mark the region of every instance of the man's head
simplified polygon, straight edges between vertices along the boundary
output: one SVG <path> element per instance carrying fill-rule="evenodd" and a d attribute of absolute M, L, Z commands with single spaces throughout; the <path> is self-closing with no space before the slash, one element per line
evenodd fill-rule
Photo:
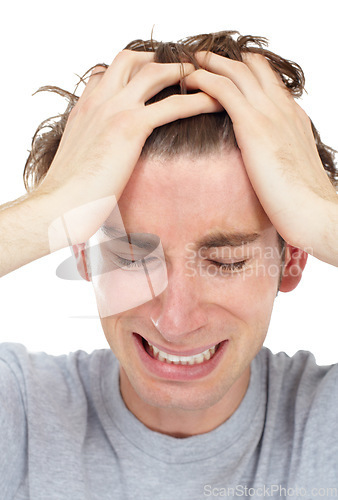
<path fill-rule="evenodd" d="M 218 403 L 235 384 L 244 387 L 248 380 L 248 366 L 261 347 L 266 335 L 277 290 L 290 291 L 298 284 L 307 255 L 287 245 L 283 259 L 281 240 L 261 206 L 248 179 L 228 114 L 224 112 L 197 116 L 174 122 L 154 130 L 146 142 L 134 171 L 119 201 L 119 207 L 127 233 L 155 234 L 160 238 L 166 260 L 168 286 L 161 294 L 142 305 L 115 315 L 102 318 L 101 322 L 108 341 L 121 363 L 121 387 L 127 402 L 137 398 L 153 406 L 179 408 L 188 410 L 207 408 Z M 210 50 L 226 57 L 241 60 L 241 52 L 252 50 L 264 54 L 294 96 L 300 96 L 305 82 L 300 67 L 262 48 L 263 39 L 242 36 L 235 40 L 230 32 L 188 38 L 179 44 L 161 44 L 154 41 L 134 41 L 125 48 L 133 50 L 153 50 L 156 62 L 176 62 L 191 61 L 198 67 L 193 53 L 202 50 Z M 37 184 L 49 168 L 42 153 L 47 151 L 52 162 L 52 136 L 37 140 L 26 166 L 26 177 L 33 172 Z M 212 359 L 205 364 L 191 358 L 189 366 L 174 358 L 178 364 L 155 360 L 146 340 L 162 351 L 174 355 L 191 356 L 216 346 L 217 350 L 210 352 Z M 332 179 L 335 172 L 330 148 L 324 146 L 314 128 L 318 150 L 324 166 Z M 174 93 L 185 92 L 183 85 L 166 89 L 150 100 L 148 104 Z M 61 132 L 70 110 L 78 98 L 69 96 L 70 104 L 59 125 Z M 78 252 L 78 268 L 84 276 L 85 263 Z M 100 288 L 96 292 L 109 300 L 109 289 Z M 134 271 L 125 269 L 126 277 Z"/>
<path fill-rule="evenodd" d="M 305 77 L 300 66 L 264 48 L 268 40 L 262 37 L 242 36 L 236 31 L 224 31 L 216 33 L 198 35 L 185 38 L 176 43 L 164 43 L 153 40 L 133 40 L 124 49 L 154 52 L 154 61 L 161 63 L 178 62 L 192 62 L 196 68 L 200 67 L 194 55 L 198 51 L 209 51 L 234 60 L 242 61 L 242 54 L 246 52 L 258 53 L 266 57 L 272 68 L 281 78 L 293 97 L 300 97 L 304 91 Z M 225 109 L 223 113 L 204 114 L 173 122 L 155 129 L 148 138 L 143 148 L 141 156 L 150 158 L 154 156 L 164 158 L 171 158 L 183 153 L 193 153 L 197 155 L 204 153 L 212 153 L 224 148 L 231 149 L 238 148 L 231 121 Z M 37 129 L 33 137 L 31 151 L 27 159 L 23 175 L 25 186 L 28 192 L 38 186 L 49 169 L 58 148 L 69 115 L 79 98 L 76 94 L 77 88 L 89 75 L 94 67 L 108 65 L 100 63 L 87 70 L 72 93 L 55 86 L 43 86 L 36 92 L 45 91 L 55 92 L 68 100 L 67 110 L 61 115 L 43 121 Z M 322 143 L 319 133 L 311 121 L 314 136 L 320 158 L 328 176 L 334 185 L 338 187 L 338 171 L 335 165 L 333 149 Z M 149 100 L 147 104 L 158 101 L 170 95 L 187 92 L 183 84 L 166 88 Z"/>
<path fill-rule="evenodd" d="M 159 235 L 164 252 L 168 277 L 168 286 L 161 294 L 142 305 L 115 315 L 102 318 L 101 322 L 109 344 L 121 362 L 121 382 L 132 399 L 137 392 L 139 398 L 155 406 L 191 409 L 206 408 L 216 403 L 245 372 L 251 360 L 260 349 L 266 335 L 283 265 L 278 235 L 262 208 L 252 188 L 238 149 L 199 156 L 179 155 L 176 159 L 167 160 L 140 158 L 119 202 L 119 208 L 127 234 L 142 233 L 145 242 L 149 233 Z M 146 340 L 166 353 L 179 355 L 202 352 L 225 341 L 227 351 L 214 369 L 205 376 L 198 364 L 191 369 L 173 364 L 146 365 L 137 348 L 146 346 Z M 284 275 L 279 288 L 284 291 L 292 290 L 299 282 L 307 254 L 287 246 Z M 96 282 L 97 292 L 109 302 L 110 287 L 103 279 Z M 139 270 L 125 267 L 125 280 L 132 279 Z M 149 275 L 157 268 L 158 262 L 146 259 Z M 78 260 L 79 271 L 84 275 L 83 260 Z M 108 217 L 106 226 L 113 225 Z"/>

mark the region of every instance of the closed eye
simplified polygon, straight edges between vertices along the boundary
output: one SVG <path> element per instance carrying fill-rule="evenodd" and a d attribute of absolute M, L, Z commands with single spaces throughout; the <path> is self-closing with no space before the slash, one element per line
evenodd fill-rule
<path fill-rule="evenodd" d="M 112 253 L 114 257 L 114 261 L 118 264 L 119 267 L 123 268 L 134 269 L 138 269 L 142 268 L 145 264 L 149 264 L 159 260 L 155 257 L 149 257 L 145 259 L 141 258 L 141 259 L 134 260 L 126 259 L 122 257 Z M 223 263 L 212 260 L 208 260 L 213 264 L 222 271 L 226 271 L 235 272 L 244 269 L 247 262 L 247 260 L 237 262 L 229 263 Z"/>
<path fill-rule="evenodd" d="M 157 260 L 159 260 L 158 259 L 154 257 L 144 258 L 136 260 L 131 260 L 123 258 L 115 254 L 112 255 L 114 255 L 114 259 L 119 266 L 120 267 L 132 269 L 143 268 L 144 264 L 148 264 Z"/>
<path fill-rule="evenodd" d="M 238 271 L 244 268 L 246 264 L 247 260 L 239 261 L 240 262 L 227 263 L 223 263 L 216 261 L 211 260 L 210 262 L 215 265 L 222 270 L 233 271 Z"/>

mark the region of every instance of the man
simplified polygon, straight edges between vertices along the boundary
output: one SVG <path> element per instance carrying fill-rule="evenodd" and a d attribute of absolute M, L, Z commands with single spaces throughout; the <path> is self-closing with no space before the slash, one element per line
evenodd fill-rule
<path fill-rule="evenodd" d="M 292 97 L 302 90 L 301 68 L 262 49 L 261 39 L 234 36 L 234 31 L 188 38 L 179 45 L 134 41 L 108 67 L 97 65 L 79 101 L 72 97 L 58 142 L 48 137 L 35 142 L 26 169 L 35 175 L 34 189 L 20 199 L 1 208 L 1 275 L 59 248 L 72 244 L 80 274 L 93 282 L 103 329 L 111 349 L 58 357 L 28 353 L 24 347 L 7 343 L 1 346 L 2 441 L 4 450 L 1 483 L 4 498 L 122 498 L 197 499 L 209 496 L 300 496 L 311 498 L 338 488 L 337 448 L 337 366 L 319 367 L 310 353 L 301 351 L 291 358 L 262 349 L 276 293 L 292 291 L 300 280 L 308 252 L 331 264 L 338 265 L 338 205 L 334 184 L 337 174 L 329 148 L 322 144 L 309 119 Z M 95 245 L 87 244 L 94 235 Z"/>

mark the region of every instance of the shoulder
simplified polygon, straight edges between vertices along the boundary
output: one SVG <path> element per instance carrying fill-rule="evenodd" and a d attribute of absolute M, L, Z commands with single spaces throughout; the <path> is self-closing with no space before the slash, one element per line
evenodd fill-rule
<path fill-rule="evenodd" d="M 23 366 L 29 364 L 37 369 L 42 368 L 47 365 L 51 367 L 56 366 L 71 366 L 79 363 L 92 361 L 94 359 L 104 359 L 111 354 L 112 354 L 110 349 L 101 349 L 95 350 L 91 353 L 81 350 L 74 351 L 67 354 L 55 355 L 49 354 L 43 351 L 30 351 L 23 344 L 11 342 L 0 343 L 0 360 L 4 361 L 10 365 L 14 366 L 19 364 Z"/>
<path fill-rule="evenodd" d="M 17 343 L 10 343 L 0 343 L 0 375 L 7 374 L 8 383 L 12 379 L 12 383 L 19 386 L 23 394 L 29 391 L 33 392 L 56 390 L 59 394 L 62 390 L 67 392 L 79 391 L 89 385 L 91 377 L 95 376 L 95 372 L 99 373 L 100 366 L 106 362 L 111 362 L 114 357 L 110 349 L 102 349 L 96 350 L 90 353 L 80 350 L 61 355 L 52 355 L 45 352 L 30 352 L 24 345 Z"/>
<path fill-rule="evenodd" d="M 316 421 L 316 425 L 322 422 L 327 426 L 337 421 L 338 413 L 338 364 L 324 365 L 318 365 L 314 355 L 310 351 L 300 350 L 290 357 L 284 351 L 274 354 L 264 346 L 257 357 L 263 369 L 267 386 L 268 403 L 287 415 L 289 422 L 303 421 L 309 424 L 311 420 Z"/>
<path fill-rule="evenodd" d="M 265 397 L 264 419 L 261 449 L 268 453 L 271 464 L 278 464 L 279 469 L 287 476 L 290 484 L 295 485 L 318 486 L 318 482 L 323 485 L 331 482 L 338 475 L 338 404 L 338 364 L 318 365 L 314 356 L 310 351 L 301 350 L 290 356 L 283 352 L 273 353 L 264 346 L 255 358 L 260 370 L 260 388 Z"/>
<path fill-rule="evenodd" d="M 314 393 L 318 387 L 324 386 L 332 384 L 336 387 L 338 380 L 338 363 L 327 365 L 318 365 L 315 358 L 314 354 L 305 350 L 299 350 L 294 355 L 290 356 L 284 352 L 280 352 L 273 354 L 268 348 L 263 347 L 257 356 L 261 364 L 265 367 L 267 375 L 269 379 L 283 385 L 286 389 L 289 385 L 295 389 L 300 387 L 308 393 Z"/>

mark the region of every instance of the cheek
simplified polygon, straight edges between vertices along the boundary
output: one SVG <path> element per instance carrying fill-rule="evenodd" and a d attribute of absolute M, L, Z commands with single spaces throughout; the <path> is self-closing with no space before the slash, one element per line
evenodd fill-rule
<path fill-rule="evenodd" d="M 160 248 L 158 251 L 151 254 L 144 259 L 138 259 L 130 270 L 126 267 L 116 267 L 109 272 L 109 259 L 102 258 L 101 260 L 91 264 L 91 269 L 94 271 L 92 277 L 92 283 L 100 316 L 102 318 L 118 314 L 136 308 L 149 301 L 164 291 L 168 283 L 167 271 L 164 259 L 163 252 Z"/>
<path fill-rule="evenodd" d="M 257 322 L 266 324 L 270 319 L 272 311 L 274 300 L 276 296 L 280 270 L 277 265 L 270 270 L 271 264 L 261 263 L 260 266 L 256 266 L 234 277 L 226 278 L 213 290 L 211 301 L 220 306 L 233 317 L 247 324 L 251 324 L 256 321 Z M 223 278 L 218 278 L 219 281 Z"/>
<path fill-rule="evenodd" d="M 114 271 L 92 277 L 92 283 L 100 316 L 102 318 L 118 314 L 138 306 L 152 299 L 152 291 L 149 285 L 146 274 L 142 272 L 135 273 L 121 270 L 114 270 Z"/>
<path fill-rule="evenodd" d="M 117 358 L 120 360 L 122 356 L 123 350 L 123 346 L 121 340 L 121 338 L 118 333 L 120 327 L 120 323 L 123 318 L 123 314 L 102 318 L 100 317 L 102 328 L 107 341 L 111 349 Z"/>

